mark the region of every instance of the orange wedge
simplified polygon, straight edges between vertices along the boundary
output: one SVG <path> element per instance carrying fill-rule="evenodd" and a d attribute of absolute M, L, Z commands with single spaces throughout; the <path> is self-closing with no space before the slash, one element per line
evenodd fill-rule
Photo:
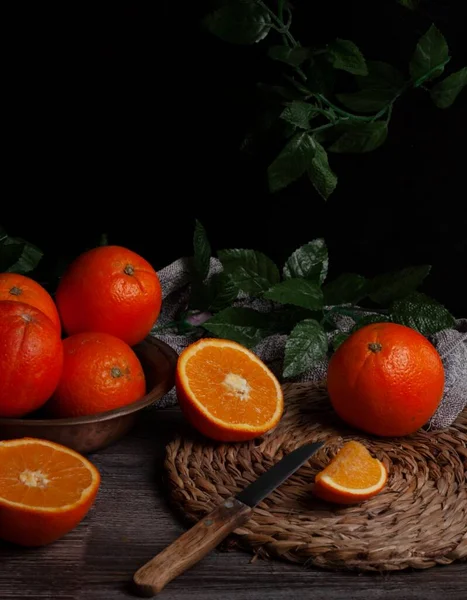
<path fill-rule="evenodd" d="M 176 387 L 179 403 L 184 414 L 193 427 L 209 438 L 220 441 L 243 441 L 255 438 L 269 431 L 277 425 L 283 413 L 283 394 L 280 384 L 272 372 L 255 354 L 239 344 L 229 340 L 205 338 L 191 345 L 182 352 L 178 361 L 176 375 Z"/>
<path fill-rule="evenodd" d="M 100 475 L 96 468 L 80 454 L 58 444 L 38 439 L 26 438 L 0 442 L 0 538 L 24 546 L 40 546 L 52 543 L 76 527 L 86 515 L 94 502 L 100 483 Z"/>
<path fill-rule="evenodd" d="M 385 487 L 388 475 L 385 467 L 382 462 L 372 456 L 364 445 L 356 441 L 348 441 L 339 451 L 327 467 L 316 475 L 313 493 L 321 499 L 340 504 L 354 504 L 370 498 L 376 495 Z"/>

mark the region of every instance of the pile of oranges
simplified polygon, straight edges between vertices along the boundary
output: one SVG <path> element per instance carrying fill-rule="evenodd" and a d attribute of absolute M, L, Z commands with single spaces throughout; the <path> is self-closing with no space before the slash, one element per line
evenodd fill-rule
<path fill-rule="evenodd" d="M 146 389 L 145 377 L 142 366 L 132 347 L 145 338 L 158 318 L 161 307 L 161 286 L 156 272 L 146 260 L 128 249 L 116 246 L 103 246 L 88 251 L 71 263 L 59 284 L 54 301 L 43 287 L 30 278 L 14 273 L 0 273 L 0 418 L 19 418 L 39 413 L 50 418 L 73 417 L 97 414 L 129 404 L 144 396 Z M 54 542 L 78 525 L 93 505 L 100 485 L 100 474 L 94 465 L 83 456 L 69 448 L 46 440 L 26 438 L 0 442 L 0 538 L 25 546 L 40 546 Z"/>
<path fill-rule="evenodd" d="M 157 273 L 145 259 L 128 249 L 116 246 L 102 246 L 85 252 L 69 265 L 57 288 L 55 302 L 46 290 L 35 281 L 22 275 L 11 273 L 0 274 L 0 411 L 0 417 L 20 418 L 40 410 L 49 417 L 70 417 L 90 415 L 117 408 L 135 401 L 143 396 L 146 390 L 145 377 L 141 364 L 132 347 L 143 340 L 156 322 L 161 308 L 161 288 Z"/>

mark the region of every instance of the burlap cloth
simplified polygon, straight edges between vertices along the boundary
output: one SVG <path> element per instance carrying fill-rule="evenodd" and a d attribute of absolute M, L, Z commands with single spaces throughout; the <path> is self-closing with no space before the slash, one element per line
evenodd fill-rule
<path fill-rule="evenodd" d="M 431 429 L 441 429 L 452 424 L 467 403 L 467 319 L 459 319 L 454 328 L 441 331 L 429 338 L 437 349 L 443 361 L 446 377 L 443 398 L 437 411 L 428 425 Z M 152 332 L 153 335 L 167 343 L 179 353 L 188 345 L 199 338 L 199 334 L 178 334 L 169 329 L 163 330 L 164 326 L 177 319 L 181 311 L 186 309 L 190 291 L 190 258 L 181 258 L 159 271 L 163 294 L 163 302 L 160 316 Z M 281 375 L 287 335 L 274 334 L 262 340 L 253 350 L 271 369 L 282 382 L 321 382 L 326 377 L 328 361 L 327 357 L 315 364 L 312 369 L 295 378 L 284 380 Z M 268 312 L 272 306 L 271 302 L 251 298 L 242 294 L 232 305 L 253 308 L 262 312 Z M 335 316 L 336 330 L 328 334 L 330 341 L 337 333 L 350 331 L 354 324 L 353 318 L 345 316 Z M 164 407 L 176 404 L 175 389 L 158 402 L 157 407 Z M 209 277 L 222 270 L 222 266 L 217 259 L 211 258 Z"/>

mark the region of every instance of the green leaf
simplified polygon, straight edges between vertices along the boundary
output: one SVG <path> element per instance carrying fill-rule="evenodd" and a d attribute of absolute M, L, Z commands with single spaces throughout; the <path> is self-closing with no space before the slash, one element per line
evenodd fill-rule
<path fill-rule="evenodd" d="M 433 299 L 424 294 L 416 292 L 401 300 L 396 300 L 391 307 L 391 317 L 394 322 L 410 327 L 418 331 L 425 336 L 431 335 L 441 330 L 453 327 L 455 324 L 455 319 L 445 307 Z"/>
<path fill-rule="evenodd" d="M 292 101 L 283 111 L 280 116 L 280 118 L 291 124 L 303 129 L 308 129 L 310 125 L 310 120 L 316 113 L 316 107 L 305 102 L 297 101 Z"/>
<path fill-rule="evenodd" d="M 328 50 L 334 68 L 343 70 L 356 75 L 366 75 L 368 71 L 364 57 L 357 46 L 350 40 L 337 39 L 329 45 Z"/>
<path fill-rule="evenodd" d="M 289 334 L 298 322 L 308 318 L 312 318 L 320 322 L 323 316 L 322 311 L 312 311 L 293 305 L 281 305 L 269 313 L 270 317 L 270 326 L 273 333 Z"/>
<path fill-rule="evenodd" d="M 5 272 L 20 259 L 24 248 L 24 244 L 14 243 L 8 243 L 10 238 L 7 237 L 3 239 L 3 243 L 0 243 L 0 272 Z"/>
<path fill-rule="evenodd" d="M 336 77 L 336 71 L 327 58 L 325 54 L 320 54 L 313 57 L 312 63 L 310 67 L 306 72 L 307 78 L 307 84 L 309 87 L 311 92 L 320 93 L 326 96 L 330 96 L 334 89 Z"/>
<path fill-rule="evenodd" d="M 208 276 L 210 266 L 211 248 L 205 229 L 201 223 L 196 219 L 193 242 L 194 250 L 194 260 L 195 268 L 202 281 Z"/>
<path fill-rule="evenodd" d="M 219 311 L 230 306 L 237 298 L 238 294 L 238 288 L 230 275 L 222 272 L 212 276 L 209 281 L 209 286 L 211 294 L 211 299 L 208 307 L 210 311 Z"/>
<path fill-rule="evenodd" d="M 230 277 L 237 290 L 241 290 L 249 294 L 255 295 L 256 294 L 260 295 L 272 286 L 280 281 L 280 276 L 278 268 L 271 259 L 262 253 L 257 251 L 246 249 L 230 249 L 218 251 L 218 256 L 224 268 L 224 270 Z"/>
<path fill-rule="evenodd" d="M 0 250 L 2 254 L 2 263 L 3 261 L 3 252 L 5 252 L 5 256 L 11 261 L 8 267 L 0 269 L 0 270 L 21 274 L 25 274 L 35 269 L 40 261 L 43 255 L 42 251 L 34 245 L 19 238 L 8 237 L 3 243 L 3 245 Z"/>
<path fill-rule="evenodd" d="M 377 276 L 371 281 L 369 295 L 370 299 L 379 304 L 383 305 L 387 305 L 393 301 L 401 298 L 415 291 L 429 273 L 431 269 L 431 265 L 421 265 L 423 266 L 409 267 L 396 272 L 387 273 Z"/>
<path fill-rule="evenodd" d="M 335 335 L 335 336 L 332 340 L 332 346 L 334 351 L 336 351 L 343 342 L 350 337 L 350 333 L 339 333 Z"/>
<path fill-rule="evenodd" d="M 366 296 L 366 287 L 368 282 L 366 278 L 360 275 L 352 273 L 344 273 L 336 278 L 336 279 L 328 283 L 323 287 L 324 301 L 325 305 L 336 305 L 350 303 L 354 304 Z"/>
<path fill-rule="evenodd" d="M 387 63 L 380 61 L 371 61 L 367 62 L 368 72 L 367 76 L 357 76 L 356 79 L 360 89 L 383 90 L 390 92 L 394 95 L 404 86 L 405 82 L 404 76 L 398 69 Z"/>
<path fill-rule="evenodd" d="M 328 343 L 326 334 L 322 326 L 315 319 L 306 319 L 296 325 L 287 339 L 285 350 L 283 377 L 294 377 L 304 372 L 312 367 L 315 363 L 326 355 L 328 348 Z"/>
<path fill-rule="evenodd" d="M 207 310 L 211 301 L 211 294 L 209 289 L 207 285 L 203 282 L 196 278 L 191 284 L 188 306 L 189 310 L 198 310 L 203 311 Z"/>
<path fill-rule="evenodd" d="M 306 172 L 307 168 L 311 166 L 313 157 L 315 153 L 315 143 L 310 135 L 305 132 L 300 132 L 292 138 L 268 168 L 268 175 L 269 187 L 272 192 L 279 191 L 300 177 Z"/>
<path fill-rule="evenodd" d="M 264 298 L 284 304 L 289 304 L 312 310 L 320 310 L 323 306 L 323 294 L 319 284 L 302 278 L 288 279 L 275 285 L 264 294 Z"/>
<path fill-rule="evenodd" d="M 268 56 L 274 60 L 282 62 L 291 66 L 298 67 L 311 56 L 310 50 L 309 48 L 301 47 L 290 48 L 282 45 L 283 46 L 271 46 L 268 51 Z"/>
<path fill-rule="evenodd" d="M 351 331 L 353 333 L 358 330 L 366 326 L 374 323 L 387 322 L 392 322 L 390 315 L 378 314 L 372 314 L 366 315 L 358 319 L 355 324 Z"/>
<path fill-rule="evenodd" d="M 316 140 L 314 140 L 315 148 L 315 154 L 312 160 L 312 164 L 308 169 L 308 175 L 315 188 L 326 201 L 337 185 L 337 177 L 331 169 L 329 165 L 328 158 L 326 151 Z"/>
<path fill-rule="evenodd" d="M 308 279 L 315 282 L 323 283 L 326 277 L 328 269 L 328 252 L 325 240 L 320 237 L 296 249 L 285 263 L 283 270 L 283 275 L 285 279 L 299 278 Z"/>
<path fill-rule="evenodd" d="M 102 233 L 99 237 L 98 245 L 101 246 L 107 246 L 109 245 L 109 241 L 108 234 L 106 233 Z"/>
<path fill-rule="evenodd" d="M 203 327 L 208 331 L 218 337 L 235 341 L 249 348 L 253 347 L 270 334 L 269 325 L 269 319 L 267 313 L 260 313 L 252 309 L 237 307 L 231 307 L 223 310 L 215 315 L 207 321 L 203 323 Z"/>
<path fill-rule="evenodd" d="M 383 121 L 376 121 L 374 122 L 357 122 L 347 127 L 348 130 L 333 144 L 327 150 L 339 153 L 363 153 L 375 150 L 381 146 L 386 139 L 388 132 L 387 123 Z"/>
<path fill-rule="evenodd" d="M 363 89 L 353 93 L 346 93 L 336 94 L 337 99 L 346 107 L 355 112 L 362 113 L 376 112 L 384 108 L 389 105 L 394 97 L 394 93 L 390 90 L 386 89 Z"/>
<path fill-rule="evenodd" d="M 443 109 L 451 106 L 456 99 L 458 95 L 467 84 L 467 67 L 465 67 L 460 70 L 448 76 L 442 81 L 438 83 L 431 89 L 430 94 L 431 97 L 436 106 Z"/>
<path fill-rule="evenodd" d="M 449 49 L 444 37 L 433 23 L 426 33 L 420 39 L 416 47 L 410 63 L 410 73 L 415 86 L 421 86 L 425 81 L 437 77 L 443 73 L 445 64 L 449 61 Z"/>
<path fill-rule="evenodd" d="M 270 30 L 271 26 L 271 19 L 269 13 L 262 7 L 256 3 L 246 0 L 237 0 L 236 2 L 228 3 L 206 16 L 203 21 L 205 26 L 210 32 L 226 42 L 237 44 L 252 44 L 258 42 L 266 37 Z"/>
<path fill-rule="evenodd" d="M 420 2 L 420 0 L 397 0 L 399 4 L 410 10 L 415 10 L 418 6 Z"/>

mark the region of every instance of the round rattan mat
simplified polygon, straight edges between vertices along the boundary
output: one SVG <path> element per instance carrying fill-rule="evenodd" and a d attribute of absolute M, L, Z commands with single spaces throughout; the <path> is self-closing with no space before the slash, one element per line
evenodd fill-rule
<path fill-rule="evenodd" d="M 248 523 L 236 531 L 230 543 L 238 544 L 260 556 L 280 558 L 293 562 L 329 568 L 374 571 L 400 570 L 406 568 L 426 568 L 467 558 L 467 410 L 460 416 L 452 427 L 438 432 L 421 431 L 407 438 L 389 439 L 373 438 L 346 428 L 333 414 L 324 387 L 310 384 L 289 384 L 285 386 L 286 410 L 279 427 L 262 439 L 240 444 L 220 444 L 186 434 L 168 444 L 165 464 L 173 502 L 190 521 L 198 520 L 224 499 L 239 492 L 284 455 L 303 443 L 322 440 L 327 442 L 309 462 L 257 507 Z M 361 440 L 389 469 L 388 485 L 379 495 L 359 505 L 336 507 L 313 498 L 312 487 L 314 476 L 348 439 Z"/>

